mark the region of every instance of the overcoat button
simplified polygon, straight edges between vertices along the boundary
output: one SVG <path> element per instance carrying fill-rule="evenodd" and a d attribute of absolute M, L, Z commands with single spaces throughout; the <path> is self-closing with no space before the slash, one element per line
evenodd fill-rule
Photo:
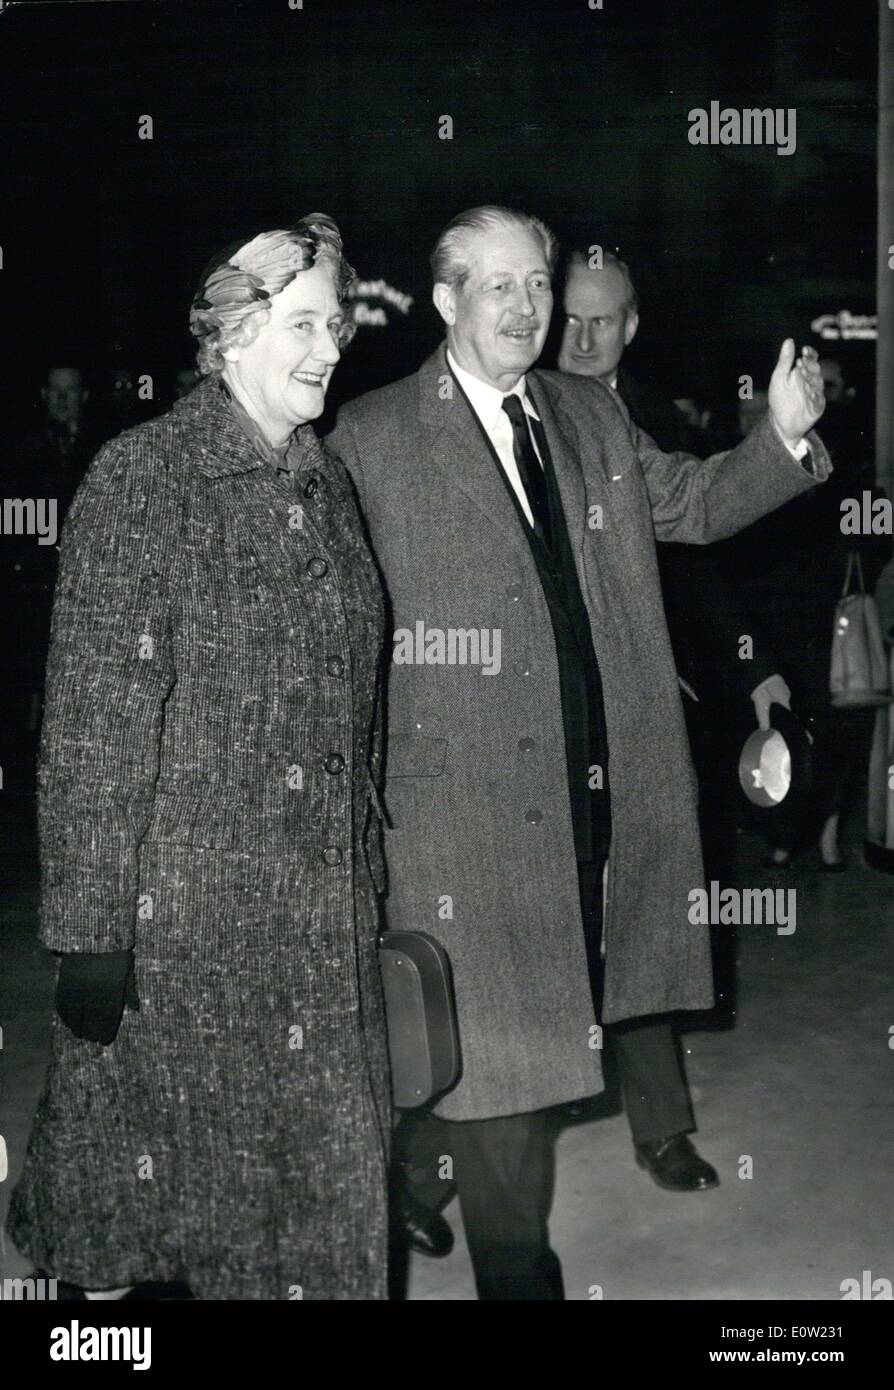
<path fill-rule="evenodd" d="M 506 596 L 509 601 L 515 603 L 519 602 L 521 600 L 523 593 L 522 585 L 510 585 L 506 591 Z"/>
<path fill-rule="evenodd" d="M 319 557 L 314 557 L 307 563 L 307 573 L 314 578 L 322 578 L 328 571 L 328 565 L 326 561 Z"/>
<path fill-rule="evenodd" d="M 320 480 L 317 476 L 311 476 L 303 489 L 304 496 L 309 499 L 314 497 L 319 488 Z"/>
<path fill-rule="evenodd" d="M 322 857 L 325 863 L 330 866 L 335 866 L 341 863 L 343 858 L 341 849 L 336 846 L 327 846 L 323 851 Z"/>
<path fill-rule="evenodd" d="M 340 753 L 332 752 L 326 756 L 324 764 L 326 771 L 331 774 L 338 774 L 345 770 L 345 759 Z"/>
<path fill-rule="evenodd" d="M 521 660 L 514 664 L 515 673 L 521 676 L 529 676 L 531 667 L 527 661 Z"/>
<path fill-rule="evenodd" d="M 327 660 L 326 667 L 327 673 L 335 677 L 341 677 L 344 672 L 344 663 L 339 657 L 331 657 Z"/>
<path fill-rule="evenodd" d="M 543 818 L 542 813 L 539 809 L 534 808 L 526 811 L 525 816 L 526 821 L 530 824 L 540 824 Z"/>
<path fill-rule="evenodd" d="M 518 750 L 521 752 L 530 752 L 534 750 L 535 746 L 535 741 L 529 737 L 523 737 L 518 740 Z"/>

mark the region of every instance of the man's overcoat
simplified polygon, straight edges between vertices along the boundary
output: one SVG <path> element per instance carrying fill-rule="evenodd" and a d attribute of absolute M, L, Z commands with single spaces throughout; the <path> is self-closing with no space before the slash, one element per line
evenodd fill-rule
<path fill-rule="evenodd" d="M 391 929 L 427 931 L 443 944 L 452 960 L 463 1058 L 462 1080 L 436 1107 L 448 1119 L 486 1118 L 550 1106 L 600 1090 L 600 1064 L 583 940 L 555 646 L 550 617 L 531 550 L 506 487 L 441 349 L 416 374 L 343 407 L 329 443 L 355 477 L 390 600 L 402 658 L 389 666 L 385 803 L 392 822 L 385 839 L 389 873 L 388 922 Z M 689 921 L 690 892 L 702 885 L 695 784 L 659 586 L 654 539 L 702 543 L 730 534 L 814 483 L 765 420 L 735 451 L 703 462 L 684 454 L 665 455 L 634 425 L 614 393 L 597 381 L 560 373 L 531 371 L 526 380 L 553 458 L 604 689 L 613 831 L 607 883 L 605 1022 L 712 1004 L 708 930 Z M 500 642 L 500 667 L 486 675 L 484 664 L 440 663 L 438 630 L 449 656 L 449 629 L 463 630 L 452 651 L 474 657 L 474 639 Z M 821 442 L 811 437 L 819 477 L 829 468 Z M 581 768 L 580 772 L 598 792 L 599 770 Z"/>

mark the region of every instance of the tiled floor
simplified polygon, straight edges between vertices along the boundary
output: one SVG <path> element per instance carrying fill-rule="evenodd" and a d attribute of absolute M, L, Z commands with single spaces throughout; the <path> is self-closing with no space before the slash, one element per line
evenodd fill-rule
<path fill-rule="evenodd" d="M 551 1235 L 564 1267 L 567 1298 L 587 1300 L 600 1285 L 604 1299 L 841 1299 L 841 1281 L 866 1271 L 894 1282 L 891 1160 L 894 1148 L 894 955 L 894 879 L 862 866 L 857 825 L 849 843 L 850 870 L 839 876 L 822 876 L 810 856 L 774 883 L 797 889 L 797 931 L 780 937 L 772 927 L 740 927 L 737 1013 L 732 1027 L 701 1028 L 685 1035 L 689 1077 L 699 1123 L 698 1145 L 721 1173 L 721 1187 L 697 1196 L 662 1192 L 635 1166 L 625 1119 L 608 1097 L 562 1129 Z M 34 940 L 36 892 L 27 803 L 11 814 L 7 800 L 0 874 L 3 930 L 0 942 L 0 1022 L 3 1026 L 1 1131 L 8 1145 L 10 1173 L 0 1188 L 0 1218 L 20 1165 L 45 1062 L 51 987 L 50 960 Z M 412 1260 L 408 1294 L 411 1300 L 464 1300 L 476 1297 L 456 1203 L 446 1212 L 457 1234 L 456 1250 L 446 1261 Z M 742 885 L 762 886 L 771 880 L 759 865 L 761 846 L 742 840 L 737 874 Z M 0 1276 L 27 1273 L 27 1266 L 7 1240 L 0 1256 Z M 746 1156 L 752 1160 L 753 1177 L 738 1176 Z"/>

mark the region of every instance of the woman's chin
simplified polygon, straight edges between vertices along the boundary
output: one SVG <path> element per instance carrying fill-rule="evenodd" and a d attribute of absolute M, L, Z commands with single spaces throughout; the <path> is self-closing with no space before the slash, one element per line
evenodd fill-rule
<path fill-rule="evenodd" d="M 295 428 L 317 418 L 322 414 L 325 403 L 325 389 L 321 387 L 313 387 L 300 384 L 293 394 L 294 406 Z"/>

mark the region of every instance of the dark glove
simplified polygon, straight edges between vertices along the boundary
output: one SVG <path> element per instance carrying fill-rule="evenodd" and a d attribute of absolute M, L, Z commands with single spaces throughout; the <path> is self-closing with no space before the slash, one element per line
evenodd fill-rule
<path fill-rule="evenodd" d="M 132 1009 L 139 1009 L 139 1000 L 135 989 L 133 953 L 129 950 L 101 953 L 66 953 L 62 957 L 56 992 L 56 1008 L 60 1018 L 73 1033 L 80 1038 L 105 1045 L 111 1044 L 117 1035 L 125 1004 Z"/>

